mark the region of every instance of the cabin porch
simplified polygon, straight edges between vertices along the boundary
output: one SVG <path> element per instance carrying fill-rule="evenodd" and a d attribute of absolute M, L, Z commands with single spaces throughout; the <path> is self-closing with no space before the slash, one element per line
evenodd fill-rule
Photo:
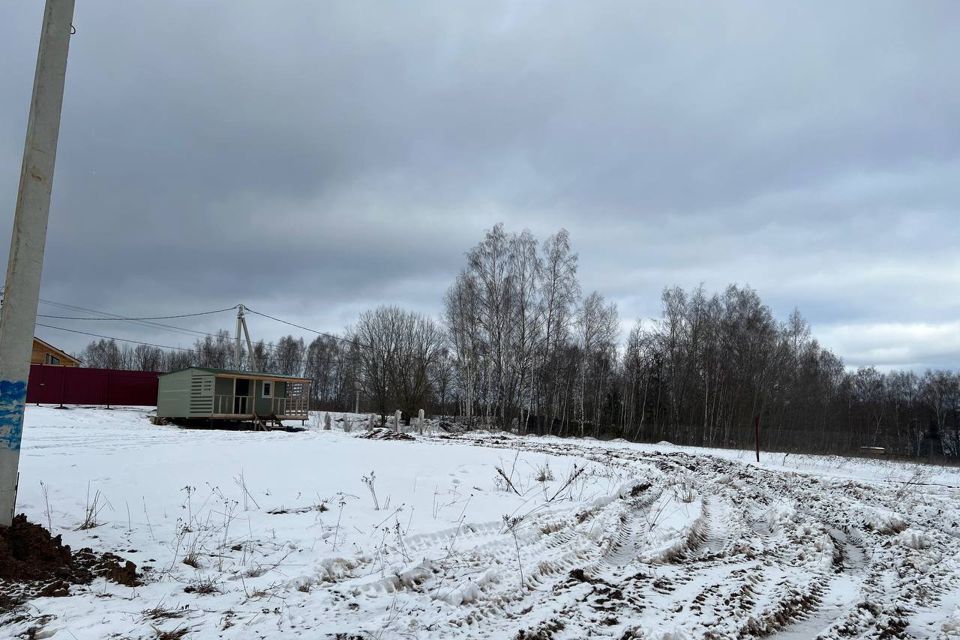
<path fill-rule="evenodd" d="M 309 416 L 309 381 L 295 378 L 266 376 L 262 374 L 247 374 L 219 373 L 215 376 L 212 418 L 228 420 L 253 420 L 257 418 L 275 417 L 280 420 L 298 420 L 305 421 Z"/>

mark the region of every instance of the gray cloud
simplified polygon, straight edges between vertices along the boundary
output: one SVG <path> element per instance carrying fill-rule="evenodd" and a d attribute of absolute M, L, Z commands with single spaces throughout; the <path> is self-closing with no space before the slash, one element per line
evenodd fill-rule
<path fill-rule="evenodd" d="M 70 62 L 42 297 L 130 314 L 196 310 L 244 303 L 318 328 L 338 330 L 364 308 L 386 301 L 438 314 L 442 293 L 483 231 L 498 221 L 542 236 L 567 227 L 581 256 L 581 280 L 620 303 L 623 318 L 657 316 L 661 287 L 674 284 L 720 289 L 730 282 L 749 283 L 783 316 L 796 306 L 813 322 L 815 333 L 853 365 L 956 366 L 960 347 L 946 336 L 960 311 L 957 210 L 960 88 L 953 81 L 959 52 L 954 30 L 960 9 L 955 3 L 827 2 L 700 4 L 605 2 L 330 3 L 79 2 Z M 10 3 L 2 9 L 0 130 L 0 230 L 10 229 L 42 3 Z M 112 333 L 166 343 L 190 338 L 119 326 Z M 84 339 L 49 332 L 50 340 L 76 348 Z M 269 339 L 284 329 L 265 323 L 256 328 Z M 216 329 L 216 319 L 190 327 Z"/>

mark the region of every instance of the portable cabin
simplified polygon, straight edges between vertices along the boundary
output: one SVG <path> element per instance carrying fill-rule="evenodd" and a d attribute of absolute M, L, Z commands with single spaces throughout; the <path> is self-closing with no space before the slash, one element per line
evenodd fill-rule
<path fill-rule="evenodd" d="M 159 381 L 157 404 L 157 416 L 161 418 L 182 419 L 201 419 L 239 421 L 273 418 L 280 420 L 304 420 L 308 419 L 309 379 L 284 375 L 198 367 L 192 367 L 161 375 Z"/>

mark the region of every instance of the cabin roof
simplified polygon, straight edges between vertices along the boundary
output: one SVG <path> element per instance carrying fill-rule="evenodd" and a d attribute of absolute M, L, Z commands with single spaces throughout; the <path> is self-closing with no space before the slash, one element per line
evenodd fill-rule
<path fill-rule="evenodd" d="M 33 340 L 44 348 L 54 353 L 63 360 L 68 360 L 77 364 L 77 365 L 82 364 L 82 361 L 72 356 L 61 349 L 43 340 L 38 337 L 34 336 Z"/>
<path fill-rule="evenodd" d="M 287 380 L 308 382 L 309 379 L 298 376 L 261 372 L 244 371 L 206 367 L 198 367 L 189 367 L 176 371 L 163 374 L 160 377 L 189 370 L 197 370 L 220 375 L 239 377 Z"/>

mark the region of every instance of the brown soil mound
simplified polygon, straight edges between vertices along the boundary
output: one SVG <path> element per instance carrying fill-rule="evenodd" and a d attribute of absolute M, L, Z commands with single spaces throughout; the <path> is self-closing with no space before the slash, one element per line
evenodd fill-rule
<path fill-rule="evenodd" d="M 411 441 L 416 439 L 408 434 L 394 431 L 387 428 L 379 427 L 372 430 L 360 433 L 357 437 L 366 439 L 385 440 L 402 440 Z"/>
<path fill-rule="evenodd" d="M 54 538 L 41 526 L 28 522 L 23 514 L 17 516 L 10 527 L 0 529 L 0 579 L 17 581 L 42 580 L 61 576 L 71 563 L 71 552 L 69 547 L 62 545 L 60 536 Z"/>
<path fill-rule="evenodd" d="M 129 586 L 140 585 L 140 577 L 137 573 L 135 564 L 110 553 L 98 555 L 88 547 L 73 553 L 69 546 L 62 544 L 61 536 L 54 537 L 42 526 L 28 522 L 25 515 L 19 514 L 10 527 L 0 527 L 0 612 L 5 612 L 34 597 L 69 595 L 70 585 L 89 584 L 96 576 Z"/>

